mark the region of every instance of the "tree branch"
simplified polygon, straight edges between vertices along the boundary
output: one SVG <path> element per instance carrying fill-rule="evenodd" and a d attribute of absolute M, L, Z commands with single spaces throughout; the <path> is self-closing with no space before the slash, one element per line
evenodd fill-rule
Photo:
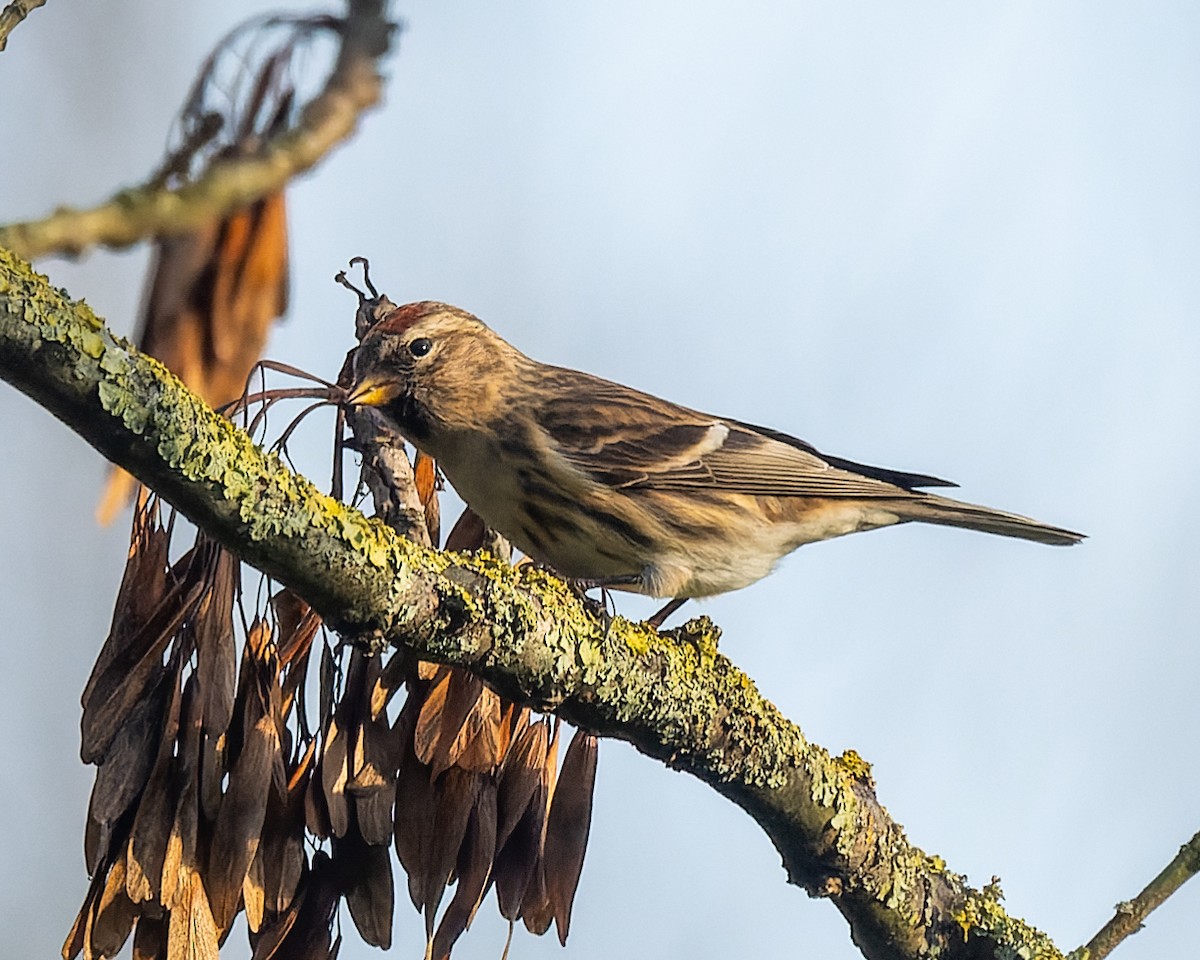
<path fill-rule="evenodd" d="M 1082 960 L 1102 960 L 1122 941 L 1142 928 L 1144 919 L 1186 881 L 1200 872 L 1200 831 L 1183 845 L 1172 860 L 1143 890 L 1135 899 L 1118 904 L 1113 918 L 1083 947 L 1071 953 L 1071 958 L 1078 957 Z"/>
<path fill-rule="evenodd" d="M 354 131 L 360 114 L 380 100 L 382 85 L 376 62 L 386 52 L 392 25 L 384 17 L 384 0 L 348 0 L 348 13 L 340 28 L 341 45 L 334 68 L 323 91 L 305 108 L 297 125 L 269 139 L 254 157 L 233 157 L 215 162 L 199 178 L 176 189 L 168 189 L 155 180 L 141 186 L 120 191 L 104 203 L 91 209 L 61 208 L 44 219 L 0 226 L 0 247 L 7 247 L 28 260 L 52 253 L 79 254 L 93 245 L 122 249 L 148 236 L 183 233 L 282 188 L 289 180 L 313 167 L 325 154 Z"/>
<path fill-rule="evenodd" d="M 0 250 L 0 374 L 55 414 L 106 456 L 127 468 L 235 553 L 304 596 L 334 628 L 356 636 L 403 645 L 421 658 L 466 666 L 506 696 L 552 710 L 589 731 L 630 741 L 641 751 L 704 781 L 739 805 L 758 822 L 780 851 L 790 880 L 839 907 L 864 955 L 875 960 L 936 956 L 961 960 L 993 957 L 1062 958 L 1047 937 L 1001 910 L 997 887 L 973 890 L 939 860 L 912 846 L 876 798 L 868 764 L 852 753 L 833 758 L 761 696 L 750 679 L 715 649 L 719 631 L 704 617 L 661 635 L 617 617 L 606 629 L 557 579 L 541 571 L 422 548 L 323 494 L 202 403 L 160 365 L 113 336 L 84 303 L 72 302 L 12 255 Z"/>
<path fill-rule="evenodd" d="M 9 33 L 35 9 L 45 4 L 46 0 L 13 0 L 0 11 L 0 53 L 6 49 Z"/>

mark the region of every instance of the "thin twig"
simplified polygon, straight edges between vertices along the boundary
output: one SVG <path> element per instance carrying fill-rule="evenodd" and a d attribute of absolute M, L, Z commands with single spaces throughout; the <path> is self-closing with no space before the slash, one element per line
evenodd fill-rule
<path fill-rule="evenodd" d="M 0 13 L 0 53 L 6 48 L 9 34 L 31 12 L 44 4 L 46 0 L 11 0 Z"/>
<path fill-rule="evenodd" d="M 392 26 L 384 17 L 384 0 L 348 0 L 348 13 L 340 28 L 342 41 L 336 64 L 324 90 L 305 108 L 296 126 L 269 138 L 253 157 L 232 157 L 214 162 L 197 180 L 172 190 L 153 182 L 122 191 L 94 209 L 61 208 L 42 220 L 0 226 L 0 243 L 28 260 L 54 253 L 77 255 L 95 244 L 119 250 L 149 236 L 188 232 L 207 220 L 225 215 L 283 187 L 289 180 L 314 166 L 325 154 L 354 131 L 360 114 L 378 102 L 383 87 L 377 63 L 386 51 Z"/>
<path fill-rule="evenodd" d="M 1167 899 L 1185 882 L 1200 871 L 1200 831 L 1183 845 L 1172 860 L 1143 890 L 1135 899 L 1118 904 L 1113 918 L 1084 946 L 1070 955 L 1088 960 L 1102 960 L 1124 939 L 1141 929 L 1147 916 Z"/>

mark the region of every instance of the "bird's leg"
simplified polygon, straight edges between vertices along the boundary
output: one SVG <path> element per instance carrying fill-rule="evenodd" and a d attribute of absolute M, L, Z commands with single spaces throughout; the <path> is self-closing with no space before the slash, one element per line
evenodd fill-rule
<path fill-rule="evenodd" d="M 645 622 L 656 630 L 660 629 L 667 618 L 683 606 L 687 601 L 688 597 L 676 597 L 666 604 Z"/>

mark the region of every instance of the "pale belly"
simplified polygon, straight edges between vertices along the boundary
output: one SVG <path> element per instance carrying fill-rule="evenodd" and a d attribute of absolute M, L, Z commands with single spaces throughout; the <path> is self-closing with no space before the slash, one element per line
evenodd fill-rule
<path fill-rule="evenodd" d="M 429 449 L 460 496 L 491 527 L 507 537 L 519 550 L 568 578 L 595 580 L 635 576 L 639 581 L 615 587 L 658 597 L 703 597 L 745 587 L 770 573 L 779 559 L 801 545 L 898 522 L 899 517 L 885 507 L 852 500 L 825 500 L 788 503 L 764 498 L 732 493 L 705 505 L 703 521 L 691 526 L 681 520 L 676 498 L 686 494 L 658 491 L 651 493 L 607 490 L 575 472 L 559 472 L 551 478 L 475 434 Z"/>

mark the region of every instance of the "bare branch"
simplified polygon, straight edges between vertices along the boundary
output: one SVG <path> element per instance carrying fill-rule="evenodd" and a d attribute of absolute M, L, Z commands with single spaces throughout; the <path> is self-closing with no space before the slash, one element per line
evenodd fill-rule
<path fill-rule="evenodd" d="M 102 205 L 89 209 L 61 208 L 42 220 L 0 226 L 0 243 L 28 260 L 56 252 L 76 255 L 94 245 L 120 249 L 151 235 L 167 235 L 190 231 L 205 221 L 224 215 L 283 187 L 289 180 L 313 167 L 325 154 L 354 131 L 361 113 L 379 101 L 382 85 L 376 64 L 386 50 L 393 25 L 384 18 L 384 0 L 348 0 L 348 14 L 340 28 L 341 44 L 336 63 L 324 90 L 305 108 L 296 126 L 270 138 L 253 157 L 233 157 L 215 162 L 199 178 L 176 189 L 165 189 L 157 176 L 148 184 L 120 191 Z"/>
<path fill-rule="evenodd" d="M 464 665 L 509 698 L 553 710 L 585 730 L 630 741 L 641 751 L 706 782 L 750 813 L 777 846 L 790 879 L 814 896 L 829 897 L 848 920 L 855 943 L 870 960 L 897 960 L 934 955 L 952 960 L 1018 956 L 1062 960 L 1046 936 L 1002 911 L 996 886 L 974 891 L 939 860 L 912 846 L 876 798 L 869 766 L 853 753 L 833 758 L 761 696 L 751 680 L 715 649 L 719 632 L 705 617 L 663 634 L 619 618 L 605 626 L 559 580 L 537 569 L 519 569 L 484 557 L 441 553 L 401 538 L 383 525 L 324 495 L 206 406 L 160 365 L 120 341 L 81 303 L 69 301 L 26 265 L 0 250 L 0 374 L 63 420 L 100 451 L 142 479 L 219 541 L 308 600 L 332 626 L 365 642 L 394 642 L 422 659 Z"/>
<path fill-rule="evenodd" d="M 0 11 L 0 53 L 6 49 L 9 33 L 34 10 L 44 5 L 45 0 L 13 0 Z"/>
<path fill-rule="evenodd" d="M 1185 882 L 1200 871 L 1200 831 L 1179 849 L 1179 851 L 1169 864 L 1131 901 L 1125 901 L 1117 905 L 1114 917 L 1083 947 L 1072 953 L 1070 957 L 1082 960 L 1102 960 L 1124 939 L 1141 929 L 1147 916 L 1167 899 Z"/>

